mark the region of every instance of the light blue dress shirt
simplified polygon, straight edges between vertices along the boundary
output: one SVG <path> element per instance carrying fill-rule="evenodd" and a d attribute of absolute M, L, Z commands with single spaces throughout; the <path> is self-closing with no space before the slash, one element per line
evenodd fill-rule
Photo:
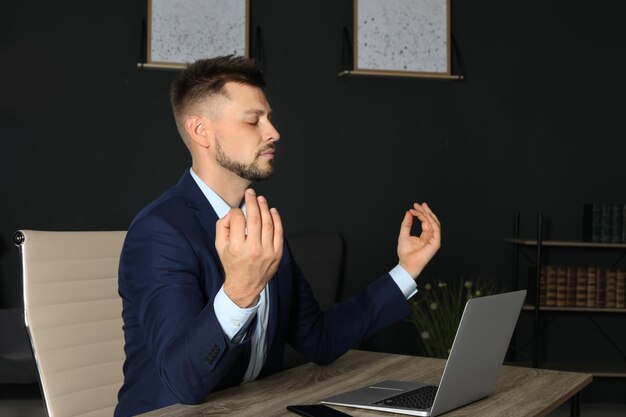
<path fill-rule="evenodd" d="M 256 305 L 248 308 L 240 308 L 225 294 L 223 284 L 215 298 L 213 304 L 216 316 L 224 333 L 232 342 L 237 343 L 243 339 L 252 320 L 256 318 L 258 321 L 251 339 L 251 356 L 249 365 L 242 381 L 247 382 L 254 380 L 259 374 L 266 358 L 266 349 L 267 345 L 265 341 L 269 314 L 269 298 L 268 285 L 262 291 Z M 226 202 L 198 177 L 194 171 L 190 168 L 191 175 L 220 219 L 226 215 L 231 208 Z M 410 275 L 403 267 L 397 264 L 389 273 L 407 299 L 413 296 L 417 291 L 415 280 Z M 246 214 L 244 203 L 241 210 Z"/>

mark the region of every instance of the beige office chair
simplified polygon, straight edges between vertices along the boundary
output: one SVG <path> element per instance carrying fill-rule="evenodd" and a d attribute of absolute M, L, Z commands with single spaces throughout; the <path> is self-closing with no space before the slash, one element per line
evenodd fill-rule
<path fill-rule="evenodd" d="M 19 246 L 22 260 L 25 319 L 34 353 L 45 403 L 50 417 L 89 417 L 112 416 L 117 400 L 117 393 L 123 382 L 122 366 L 124 358 L 122 320 L 121 316 L 122 306 L 117 290 L 118 263 L 126 231 L 100 232 L 54 232 L 23 230 L 15 233 L 15 243 Z"/>

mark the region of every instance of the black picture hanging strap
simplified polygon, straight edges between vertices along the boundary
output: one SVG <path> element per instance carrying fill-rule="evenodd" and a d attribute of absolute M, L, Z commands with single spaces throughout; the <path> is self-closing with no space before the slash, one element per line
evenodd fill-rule
<path fill-rule="evenodd" d="M 348 29 L 345 25 L 343 28 L 343 37 L 342 60 L 342 71 L 349 71 L 353 69 L 354 58 L 353 51 L 353 47 L 352 43 L 350 39 L 350 34 Z"/>
<path fill-rule="evenodd" d="M 452 51 L 453 55 L 456 60 L 458 69 L 458 75 L 459 75 L 464 78 L 465 76 L 465 68 L 464 63 L 462 59 L 458 45 L 454 36 L 454 34 L 451 34 L 452 44 Z"/>
<path fill-rule="evenodd" d="M 140 38 L 139 60 L 138 67 L 143 69 L 143 65 L 147 63 L 147 34 L 146 19 L 142 19 Z"/>
<path fill-rule="evenodd" d="M 256 33 L 254 45 L 251 52 L 251 56 L 263 70 L 264 66 L 264 51 L 262 33 L 261 27 L 257 25 L 256 29 Z"/>

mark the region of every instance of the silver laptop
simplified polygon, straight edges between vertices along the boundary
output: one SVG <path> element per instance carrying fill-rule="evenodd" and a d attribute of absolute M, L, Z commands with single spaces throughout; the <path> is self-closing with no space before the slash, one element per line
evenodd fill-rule
<path fill-rule="evenodd" d="M 321 402 L 327 404 L 361 408 L 418 416 L 435 416 L 488 396 L 492 393 L 523 304 L 527 290 L 512 292 L 472 299 L 467 302 L 439 385 L 432 385 L 414 382 L 390 381 L 383 381 L 356 390 L 325 398 Z"/>

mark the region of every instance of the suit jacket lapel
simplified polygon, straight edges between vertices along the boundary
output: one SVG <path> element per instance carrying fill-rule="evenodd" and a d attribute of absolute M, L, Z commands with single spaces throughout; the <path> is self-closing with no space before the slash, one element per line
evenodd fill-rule
<path fill-rule="evenodd" d="M 215 211 L 206 198 L 198 186 L 188 170 L 187 170 L 178 182 L 177 187 L 179 191 L 189 206 L 196 210 L 196 216 L 202 225 L 207 234 L 207 238 L 209 242 L 215 242 L 215 227 L 218 217 Z M 216 257 L 217 255 L 214 245 L 209 245 L 209 248 Z"/>

